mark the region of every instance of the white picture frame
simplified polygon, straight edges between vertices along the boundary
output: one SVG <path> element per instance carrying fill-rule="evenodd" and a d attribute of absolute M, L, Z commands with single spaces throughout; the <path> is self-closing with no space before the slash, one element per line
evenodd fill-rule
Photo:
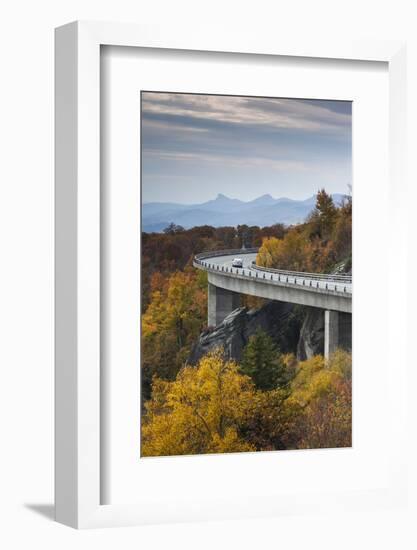
<path fill-rule="evenodd" d="M 238 30 L 219 30 L 214 37 L 210 29 L 193 28 L 180 33 L 175 29 L 108 23 L 75 22 L 56 29 L 56 287 L 56 501 L 56 521 L 78 528 L 128 525 L 160 520 L 187 520 L 174 507 L 159 518 L 153 509 L 143 510 L 133 504 L 119 505 L 101 505 L 100 444 L 101 421 L 100 377 L 100 49 L 102 45 L 276 55 L 293 57 L 361 60 L 387 62 L 389 71 L 390 179 L 393 201 L 398 200 L 405 185 L 404 167 L 405 135 L 405 44 L 400 42 L 374 41 L 353 42 L 299 41 L 281 43 L 279 37 L 265 35 L 249 37 Z M 405 481 L 403 476 L 392 476 L 383 502 L 392 504 L 405 497 Z M 310 505 L 317 507 L 317 500 L 308 496 L 301 502 L 290 495 L 285 506 L 278 504 L 271 512 L 303 511 Z M 405 354 L 398 372 L 401 387 L 405 386 Z M 335 506 L 334 498 L 324 494 L 319 504 L 323 507 Z M 400 468 L 404 454 L 399 437 L 396 467 Z M 394 307 L 403 315 L 404 301 L 400 300 Z M 342 495 L 338 502 L 342 509 L 348 505 Z M 217 511 L 216 517 L 222 517 L 222 507 L 214 504 Z M 371 504 L 379 496 L 372 494 L 369 500 Z M 404 252 L 398 250 L 398 261 Z M 357 496 L 366 501 L 366 494 Z"/>

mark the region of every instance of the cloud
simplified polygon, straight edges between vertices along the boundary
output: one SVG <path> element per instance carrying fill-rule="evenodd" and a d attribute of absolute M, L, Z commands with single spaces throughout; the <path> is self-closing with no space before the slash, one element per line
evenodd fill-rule
<path fill-rule="evenodd" d="M 191 133 L 195 132 L 200 133 L 210 131 L 206 128 L 192 126 L 184 124 L 177 124 L 170 122 L 166 122 L 159 120 L 151 120 L 144 118 L 142 121 L 142 131 L 149 129 L 154 130 L 160 130 L 164 132 L 173 132 L 171 131 L 180 132 Z"/>
<path fill-rule="evenodd" d="M 266 157 L 227 155 L 227 162 L 228 166 L 245 167 L 249 168 L 258 167 L 267 168 L 278 171 L 285 170 L 308 170 L 308 164 L 302 161 L 280 160 L 273 159 Z M 143 152 L 145 159 L 150 160 L 154 159 L 160 161 L 171 161 L 176 163 L 187 162 L 191 162 L 195 164 L 208 163 L 221 164 L 225 162 L 225 156 L 209 153 L 187 152 L 172 152 L 152 149 L 147 151 L 146 148 Z"/>
<path fill-rule="evenodd" d="M 342 112 L 335 110 L 333 106 L 335 102 L 318 101 L 316 105 L 310 100 L 263 98 L 165 93 L 143 92 L 142 97 L 142 111 L 144 118 L 150 121 L 152 116 L 186 119 L 202 122 L 216 121 L 233 125 L 261 126 L 279 129 L 293 129 L 314 132 L 332 132 L 345 131 L 350 124 L 351 118 L 349 112 Z"/>
<path fill-rule="evenodd" d="M 291 196 L 298 198 L 310 196 L 323 184 L 332 192 L 343 191 L 351 178 L 351 106 L 350 102 L 203 95 L 153 92 L 142 92 L 141 117 L 142 175 L 142 191 L 147 200 L 158 200 L 159 196 L 170 200 L 203 201 L 221 192 L 238 193 L 244 198 L 254 193 Z"/>

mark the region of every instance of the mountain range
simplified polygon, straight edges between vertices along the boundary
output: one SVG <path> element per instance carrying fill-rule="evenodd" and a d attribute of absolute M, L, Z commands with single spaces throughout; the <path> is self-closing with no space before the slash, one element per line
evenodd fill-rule
<path fill-rule="evenodd" d="M 247 202 L 231 198 L 219 193 L 216 198 L 200 204 L 184 204 L 165 202 L 158 202 L 142 203 L 142 231 L 147 232 L 160 232 L 170 224 L 174 223 L 188 229 L 195 226 L 210 225 L 215 227 L 228 226 L 236 226 L 240 224 L 267 226 L 277 223 L 288 225 L 303 222 L 314 207 L 316 199 L 315 195 L 303 200 L 297 200 L 286 198 L 275 199 L 271 195 L 266 194 Z M 335 203 L 339 204 L 346 195 L 340 194 L 332 194 Z"/>

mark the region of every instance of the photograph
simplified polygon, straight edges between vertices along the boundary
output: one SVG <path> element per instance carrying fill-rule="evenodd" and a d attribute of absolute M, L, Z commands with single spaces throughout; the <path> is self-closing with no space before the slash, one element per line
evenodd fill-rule
<path fill-rule="evenodd" d="M 149 457 L 352 447 L 352 102 L 343 100 L 218 95 L 151 90 L 140 92 L 141 221 L 140 284 L 141 318 L 137 329 L 140 348 L 140 458 Z"/>

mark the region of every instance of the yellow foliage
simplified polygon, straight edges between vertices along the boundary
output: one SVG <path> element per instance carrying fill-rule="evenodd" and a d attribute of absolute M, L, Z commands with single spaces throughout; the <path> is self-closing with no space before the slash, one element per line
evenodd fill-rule
<path fill-rule="evenodd" d="M 295 371 L 297 364 L 297 360 L 294 354 L 292 353 L 287 353 L 282 355 L 281 354 L 281 359 L 285 366 L 289 369 L 294 369 Z"/>
<path fill-rule="evenodd" d="M 292 229 L 281 239 L 274 237 L 264 238 L 257 255 L 256 263 L 261 266 L 287 270 L 303 271 L 307 271 L 306 264 L 308 260 L 308 256 L 310 244 L 307 238 L 299 230 Z"/>
<path fill-rule="evenodd" d="M 153 291 L 150 305 L 142 317 L 142 331 L 145 338 L 154 332 L 159 332 L 173 328 L 175 330 L 180 327 L 186 328 L 186 325 L 199 325 L 206 314 L 206 289 L 202 287 L 200 279 L 196 276 L 194 272 L 177 272 L 170 276 L 165 287 L 160 290 Z"/>
<path fill-rule="evenodd" d="M 197 367 L 183 367 L 174 382 L 167 382 L 154 378 L 153 385 L 152 398 L 146 405 L 146 412 L 142 429 L 142 456 L 174 455 L 247 451 L 255 450 L 254 446 L 239 437 L 237 429 L 244 420 L 256 391 L 249 377 L 240 374 L 236 363 L 225 360 L 219 350 L 204 357 Z"/>
<path fill-rule="evenodd" d="M 299 363 L 297 373 L 291 385 L 291 392 L 287 402 L 288 407 L 300 407 L 304 412 L 298 416 L 296 429 L 299 435 L 298 448 L 346 447 L 351 445 L 352 406 L 351 393 L 351 354 L 342 350 L 337 350 L 327 362 L 322 356 L 316 356 L 306 361 Z"/>
<path fill-rule="evenodd" d="M 188 355 L 192 344 L 206 324 L 207 314 L 207 286 L 204 281 L 195 270 L 176 272 L 164 281 L 162 287 L 152 291 L 150 303 L 142 317 L 142 365 L 146 375 L 147 383 L 150 385 L 152 374 L 156 373 L 163 378 L 174 378 L 184 360 Z M 161 278 L 154 278 L 153 283 L 157 284 L 162 282 Z"/>
<path fill-rule="evenodd" d="M 345 201 L 343 205 L 338 208 L 334 205 L 332 197 L 322 190 L 317 193 L 316 207 L 309 216 L 306 223 L 290 227 L 282 238 L 270 237 L 264 237 L 257 256 L 257 264 L 261 266 L 287 270 L 310 272 L 326 272 L 333 269 L 340 262 L 348 263 L 351 256 L 352 205 L 351 200 Z"/>
<path fill-rule="evenodd" d="M 317 448 L 351 446 L 351 357 L 349 353 L 339 350 L 327 361 L 320 355 L 298 364 L 293 354 L 283 356 L 284 363 L 295 370 L 295 377 L 285 388 L 266 391 L 257 390 L 249 377 L 241 374 L 235 362 L 225 360 L 221 351 L 217 350 L 203 357 L 197 367 L 185 366 L 179 372 L 175 381 L 171 382 L 154 377 L 152 388 L 152 397 L 145 405 L 146 410 L 142 424 L 142 456 L 157 456 L 234 452 L 298 448 Z"/>

